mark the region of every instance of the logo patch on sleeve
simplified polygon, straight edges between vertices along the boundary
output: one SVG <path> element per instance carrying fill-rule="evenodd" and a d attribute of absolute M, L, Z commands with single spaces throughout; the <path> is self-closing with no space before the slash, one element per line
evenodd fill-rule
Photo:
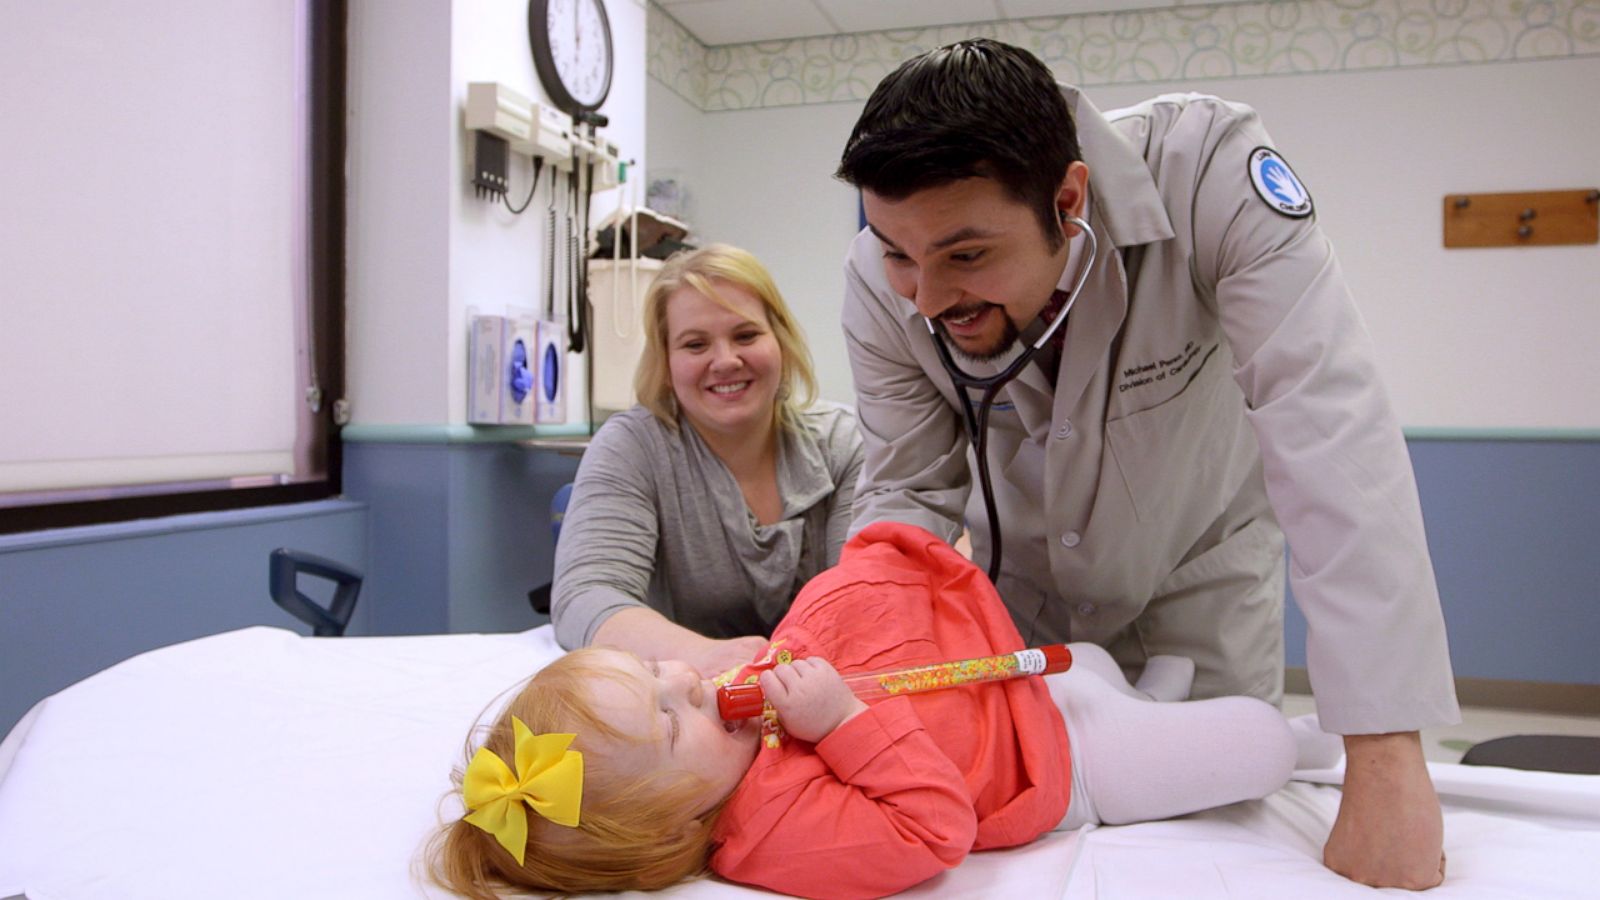
<path fill-rule="evenodd" d="M 1249 157 L 1249 172 L 1253 186 L 1260 197 L 1269 207 L 1283 215 L 1293 218 L 1303 218 L 1313 214 L 1312 200 L 1308 192 L 1283 158 L 1273 149 L 1263 146 L 1255 149 Z"/>

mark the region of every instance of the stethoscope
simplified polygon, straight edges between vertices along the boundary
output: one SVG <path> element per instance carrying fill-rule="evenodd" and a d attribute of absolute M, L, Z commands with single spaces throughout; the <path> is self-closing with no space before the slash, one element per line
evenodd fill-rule
<path fill-rule="evenodd" d="M 992 583 L 996 581 L 1000 570 L 1002 548 L 1000 527 L 991 483 L 987 454 L 988 417 L 994 400 L 999 391 L 1012 381 L 1065 323 L 1069 311 L 1075 304 L 1097 256 L 1097 236 L 1087 222 L 1078 217 L 1061 216 L 1062 223 L 1075 225 L 1089 238 L 1087 251 L 1067 300 L 1041 336 L 1030 345 L 999 373 L 982 377 L 969 374 L 955 362 L 934 320 L 924 317 L 942 363 L 949 374 L 963 408 L 967 435 L 975 450 L 979 480 L 991 537 L 991 556 L 987 575 Z M 982 394 L 976 413 L 968 390 L 981 389 Z"/>

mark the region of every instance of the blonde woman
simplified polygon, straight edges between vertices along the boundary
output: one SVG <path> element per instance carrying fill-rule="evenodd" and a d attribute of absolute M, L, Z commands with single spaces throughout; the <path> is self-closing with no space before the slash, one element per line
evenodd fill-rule
<path fill-rule="evenodd" d="M 651 659 L 683 659 L 708 676 L 751 661 L 807 580 L 836 563 L 845 540 L 863 451 L 853 412 L 819 401 L 808 349 L 770 275 L 751 253 L 726 245 L 714 245 L 670 259 L 650 287 L 644 305 L 645 349 L 634 381 L 639 406 L 611 417 L 594 437 L 578 472 L 556 555 L 552 610 L 557 638 L 568 649 L 603 643 Z"/>

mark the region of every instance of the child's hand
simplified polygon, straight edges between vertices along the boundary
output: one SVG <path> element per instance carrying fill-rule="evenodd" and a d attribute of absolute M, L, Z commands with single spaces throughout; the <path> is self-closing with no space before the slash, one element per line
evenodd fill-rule
<path fill-rule="evenodd" d="M 766 699 L 772 704 L 785 730 L 795 737 L 813 743 L 821 740 L 846 721 L 867 709 L 866 705 L 852 693 L 836 670 L 824 659 L 812 657 L 777 666 L 761 674 L 759 682 Z"/>

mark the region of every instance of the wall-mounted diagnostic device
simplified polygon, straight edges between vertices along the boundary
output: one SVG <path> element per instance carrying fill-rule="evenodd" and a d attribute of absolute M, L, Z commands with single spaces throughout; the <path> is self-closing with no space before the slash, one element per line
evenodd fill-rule
<path fill-rule="evenodd" d="M 537 309 L 526 316 L 474 316 L 471 322 L 469 423 L 478 424 L 560 424 L 566 422 L 567 354 L 587 352 L 593 346 L 592 309 L 588 299 L 589 202 L 594 192 L 618 186 L 624 179 L 620 148 L 597 131 L 607 122 L 596 110 L 609 90 L 610 52 L 603 5 L 597 0 L 580 0 L 577 25 L 597 39 L 606 37 L 605 52 L 585 61 L 583 71 L 556 71 L 554 57 L 544 60 L 539 76 L 556 104 L 539 103 L 497 82 L 469 83 L 464 118 L 475 142 L 470 182 L 479 196 L 521 215 L 539 195 L 546 198 L 537 234 L 542 246 L 535 256 L 543 265 L 538 284 L 523 292 L 536 298 Z M 530 5 L 530 33 L 555 39 L 571 33 L 570 8 L 535 0 Z M 508 199 L 510 159 L 525 156 L 532 162 L 532 184 L 520 206 Z M 519 398 L 519 383 L 512 370 L 525 371 L 531 379 L 525 401 Z M 565 86 L 560 92 L 550 87 L 552 77 Z M 559 19 L 567 25 L 550 30 Z"/>

